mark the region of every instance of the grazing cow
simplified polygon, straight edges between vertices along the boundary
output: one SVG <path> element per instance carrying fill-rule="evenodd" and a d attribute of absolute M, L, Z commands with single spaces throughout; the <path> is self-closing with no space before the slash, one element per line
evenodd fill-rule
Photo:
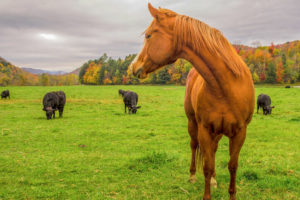
<path fill-rule="evenodd" d="M 1 99 L 5 98 L 5 100 L 8 96 L 10 100 L 10 95 L 9 90 L 5 90 L 3 91 L 2 91 L 1 95 Z"/>
<path fill-rule="evenodd" d="M 260 94 L 257 99 L 257 113 L 258 115 L 259 108 L 262 107 L 263 109 L 263 114 L 266 115 L 271 114 L 273 108 L 275 108 L 275 106 L 272 106 L 271 108 L 271 99 L 268 95 L 264 94 Z"/>
<path fill-rule="evenodd" d="M 292 88 L 290 87 L 292 86 L 289 85 L 285 86 L 285 88 Z"/>
<path fill-rule="evenodd" d="M 119 95 L 123 95 L 121 96 L 124 97 L 124 94 L 128 91 L 125 91 L 121 89 L 119 89 Z"/>
<path fill-rule="evenodd" d="M 123 101 L 125 105 L 125 114 L 126 112 L 126 107 L 128 107 L 129 113 L 136 114 L 137 110 L 137 109 L 141 108 L 141 106 L 137 106 L 138 100 L 138 95 L 134 92 L 130 91 L 126 91 L 123 97 Z"/>
<path fill-rule="evenodd" d="M 43 99 L 43 106 L 44 106 L 43 110 L 46 111 L 46 116 L 48 120 L 52 118 L 52 115 L 54 119 L 55 117 L 55 111 L 58 110 L 59 110 L 59 117 L 63 117 L 62 116 L 66 99 L 65 93 L 63 91 L 60 91 L 56 92 L 50 92 L 45 95 Z"/>

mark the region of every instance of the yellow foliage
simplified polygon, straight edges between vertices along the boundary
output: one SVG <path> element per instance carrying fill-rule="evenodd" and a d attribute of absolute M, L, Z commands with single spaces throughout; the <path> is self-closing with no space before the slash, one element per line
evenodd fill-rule
<path fill-rule="evenodd" d="M 104 84 L 107 85 L 112 83 L 112 81 L 108 78 L 107 78 L 104 80 Z"/>
<path fill-rule="evenodd" d="M 100 64 L 97 64 L 93 62 L 92 61 L 89 65 L 89 66 L 86 71 L 83 77 L 83 80 L 85 84 L 97 84 L 99 79 L 99 72 L 101 67 Z"/>

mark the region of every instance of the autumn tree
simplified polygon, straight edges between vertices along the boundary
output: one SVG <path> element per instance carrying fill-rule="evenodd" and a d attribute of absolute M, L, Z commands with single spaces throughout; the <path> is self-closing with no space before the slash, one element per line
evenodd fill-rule
<path fill-rule="evenodd" d="M 280 62 L 277 67 L 276 72 L 276 81 L 277 83 L 281 83 L 283 79 L 282 80 L 283 74 L 283 69 L 284 71 L 282 62 Z"/>
<path fill-rule="evenodd" d="M 39 84 L 43 86 L 49 86 L 49 75 L 45 73 L 43 73 L 39 78 Z"/>
<path fill-rule="evenodd" d="M 99 79 L 99 72 L 101 67 L 100 65 L 95 63 L 96 62 L 90 62 L 89 65 L 89 67 L 87 68 L 85 73 L 82 79 L 85 84 L 94 84 L 94 85 L 98 83 Z"/>

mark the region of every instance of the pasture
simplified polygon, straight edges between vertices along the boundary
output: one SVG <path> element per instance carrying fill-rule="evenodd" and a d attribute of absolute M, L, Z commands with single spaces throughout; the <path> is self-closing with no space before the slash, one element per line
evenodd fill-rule
<path fill-rule="evenodd" d="M 0 199 L 144 199 L 201 199 L 204 188 L 203 172 L 197 173 L 198 181 L 194 184 L 188 183 L 190 159 L 191 155 L 187 127 L 187 120 L 183 109 L 184 87 L 178 86 L 68 86 L 64 87 L 8 87 L 11 93 L 11 100 L 0 100 Z M 252 121 L 248 127 L 247 137 L 239 158 L 239 168 L 237 174 L 237 199 L 243 200 L 300 199 L 300 88 L 293 88 L 257 86 L 256 97 L 261 93 L 267 93 L 272 99 L 272 103 L 275 107 L 271 115 L 263 116 L 261 109 L 258 115 L 254 113 Z M 216 156 L 216 168 L 218 188 L 212 190 L 212 198 L 216 200 L 228 199 L 229 173 L 227 167 L 228 159 L 228 138 L 222 137 Z M 62 90 L 66 93 L 67 101 L 62 119 L 47 120 L 41 105 L 44 93 L 55 90 Z M 133 90 L 139 94 L 139 101 L 138 105 L 142 106 L 135 115 L 124 114 L 124 105 L 117 89 Z"/>

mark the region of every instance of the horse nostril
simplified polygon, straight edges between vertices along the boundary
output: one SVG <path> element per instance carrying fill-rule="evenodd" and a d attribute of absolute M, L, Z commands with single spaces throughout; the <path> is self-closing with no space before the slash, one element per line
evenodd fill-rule
<path fill-rule="evenodd" d="M 140 78 L 143 72 L 143 68 L 142 68 L 138 69 L 138 71 L 136 72 L 136 76 L 139 78 Z"/>

